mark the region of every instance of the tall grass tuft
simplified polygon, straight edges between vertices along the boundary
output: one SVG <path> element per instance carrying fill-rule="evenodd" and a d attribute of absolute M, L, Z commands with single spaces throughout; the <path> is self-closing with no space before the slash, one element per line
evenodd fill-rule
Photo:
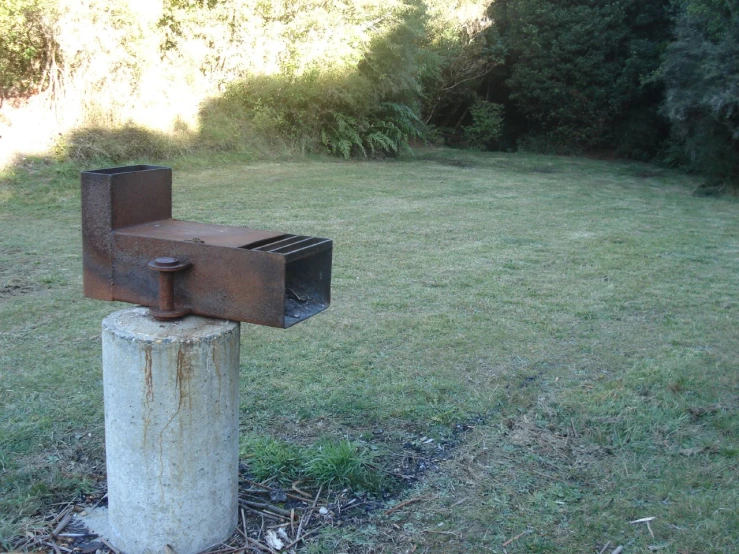
<path fill-rule="evenodd" d="M 316 487 L 347 487 L 355 490 L 378 491 L 388 484 L 375 464 L 375 455 L 367 448 L 347 440 L 333 441 L 327 440 L 312 446 L 301 446 L 285 441 L 281 441 L 270 438 L 251 438 L 243 442 L 240 455 L 245 459 L 254 478 L 261 481 L 272 479 L 284 484 L 300 480 Z"/>
<path fill-rule="evenodd" d="M 186 153 L 192 149 L 192 137 L 189 133 L 167 134 L 130 124 L 117 129 L 110 129 L 98 127 L 85 127 L 76 129 L 64 135 L 58 142 L 57 152 L 63 158 L 85 163 L 96 161 L 103 163 L 121 163 L 127 160 L 144 159 L 164 159 Z"/>

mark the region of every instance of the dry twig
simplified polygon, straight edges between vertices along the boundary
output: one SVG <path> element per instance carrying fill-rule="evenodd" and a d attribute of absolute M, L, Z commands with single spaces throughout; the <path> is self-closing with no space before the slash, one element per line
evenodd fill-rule
<path fill-rule="evenodd" d="M 459 505 L 460 505 L 469 499 L 469 497 L 466 497 L 453 503 L 449 508 L 453 508 Z"/>
<path fill-rule="evenodd" d="M 245 514 L 243 509 L 240 509 L 241 517 L 242 521 L 243 533 L 242 533 L 245 539 L 247 538 L 247 534 L 246 521 Z"/>
<path fill-rule="evenodd" d="M 502 544 L 503 548 L 518 540 L 525 535 L 526 535 L 532 532 L 532 529 L 528 529 L 523 532 L 513 537 Z"/>
<path fill-rule="evenodd" d="M 317 504 L 319 498 L 322 491 L 322 486 L 320 486 L 318 492 L 311 506 L 304 516 L 300 520 L 296 536 L 295 543 L 296 543 L 302 539 L 301 535 L 303 526 L 309 524 L 314 510 Z"/>
<path fill-rule="evenodd" d="M 649 532 L 653 539 L 655 537 L 650 525 L 650 522 L 656 519 L 656 517 L 652 516 L 654 517 L 647 517 L 638 519 L 630 522 L 632 524 L 645 523 Z"/>
<path fill-rule="evenodd" d="M 291 489 L 301 495 L 306 497 L 308 499 L 312 499 L 312 496 L 308 493 L 298 488 L 297 486 L 300 481 L 296 481 L 292 483 Z"/>
<path fill-rule="evenodd" d="M 403 508 L 411 504 L 430 498 L 427 494 L 426 496 L 417 497 L 400 503 L 393 507 L 385 511 L 385 515 L 389 515 L 394 512 Z"/>
<path fill-rule="evenodd" d="M 272 520 L 280 522 L 284 521 L 285 517 L 280 515 L 274 514 L 256 509 L 251 508 L 243 504 L 239 504 L 245 509 L 249 512 L 256 514 L 257 516 L 266 517 Z"/>
<path fill-rule="evenodd" d="M 115 554 L 120 554 L 120 551 L 118 550 L 114 547 L 105 539 L 101 536 L 100 535 L 99 539 L 103 544 Z"/>
<path fill-rule="evenodd" d="M 283 548 L 283 552 L 288 550 L 302 541 L 309 536 L 316 533 L 326 526 L 326 523 L 319 526 L 309 531 L 310 532 L 303 533 L 301 537 L 297 538 L 292 542 L 287 545 Z"/>
<path fill-rule="evenodd" d="M 212 551 L 208 550 L 203 552 L 203 554 L 229 554 L 235 552 L 239 550 L 243 550 L 243 548 L 233 547 L 229 546 L 228 548 Z"/>
<path fill-rule="evenodd" d="M 73 504 L 70 500 L 65 506 L 52 521 L 51 524 L 55 524 L 61 520 L 67 515 L 74 510 Z"/>
<path fill-rule="evenodd" d="M 48 546 L 52 547 L 55 553 L 56 554 L 61 554 L 61 551 L 59 546 L 52 540 L 51 542 L 44 542 L 45 545 Z"/>
<path fill-rule="evenodd" d="M 289 519 L 290 517 L 290 511 L 265 503 L 251 501 L 240 499 L 239 503 L 247 507 L 256 509 L 263 510 L 282 516 Z"/>
<path fill-rule="evenodd" d="M 68 525 L 72 518 L 71 510 L 67 510 L 67 512 L 56 527 L 52 532 L 52 537 L 57 537 L 64 529 Z"/>
<path fill-rule="evenodd" d="M 243 481 L 249 484 L 260 488 L 266 491 L 274 491 L 275 489 L 264 484 L 249 480 L 250 479 L 243 478 Z M 283 491 L 285 495 L 289 498 L 300 501 L 305 502 L 309 500 L 311 496 L 306 497 L 294 495 L 290 493 Z"/>
<path fill-rule="evenodd" d="M 100 503 L 108 497 L 108 493 L 106 492 L 88 511 L 90 512 L 96 509 L 100 504 Z"/>

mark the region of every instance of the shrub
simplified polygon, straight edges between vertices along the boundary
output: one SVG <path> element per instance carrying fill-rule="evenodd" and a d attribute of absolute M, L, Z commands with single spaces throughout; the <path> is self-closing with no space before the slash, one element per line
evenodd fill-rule
<path fill-rule="evenodd" d="M 471 146 L 482 149 L 491 149 L 501 136 L 503 128 L 503 117 L 504 107 L 499 104 L 492 103 L 480 98 L 478 98 L 470 108 L 470 112 L 472 119 L 472 123 L 464 129 L 465 137 Z"/>
<path fill-rule="evenodd" d="M 95 127 L 87 127 L 75 129 L 64 135 L 58 143 L 57 150 L 60 157 L 80 162 L 96 162 L 118 164 L 126 161 L 146 159 L 165 159 L 184 152 L 190 148 L 189 137 L 163 133 L 143 128 L 132 124 L 128 124 L 120 128 L 114 129 Z"/>
<path fill-rule="evenodd" d="M 52 12 L 53 2 L 49 0 L 4 0 L 0 5 L 0 105 L 5 98 L 24 96 L 35 93 L 49 85 L 50 79 L 56 78 L 57 48 L 52 31 Z"/>
<path fill-rule="evenodd" d="M 648 116 L 653 127 L 665 129 L 655 109 L 662 97 L 660 85 L 649 79 L 660 65 L 660 54 L 669 35 L 669 22 L 664 11 L 669 0 L 612 2 L 607 0 L 498 0 L 490 6 L 490 14 L 495 23 L 490 32 L 489 42 L 505 53 L 505 64 L 491 76 L 488 87 L 497 93 L 493 99 L 506 105 L 507 124 L 519 139 L 519 145 L 554 153 L 573 153 L 590 149 L 620 147 L 625 151 L 656 153 L 662 136 L 648 137 L 648 144 L 638 145 L 632 141 L 620 145 L 616 131 L 618 122 L 628 121 L 627 127 L 634 128 L 638 119 Z"/>
<path fill-rule="evenodd" d="M 385 103 L 365 117 L 359 118 L 337 112 L 330 112 L 334 119 L 320 123 L 321 142 L 329 153 L 342 156 L 346 159 L 359 153 L 366 157 L 369 153 L 374 156 L 380 154 L 394 156 L 408 146 L 409 141 L 421 137 L 421 121 L 411 109 L 401 104 Z"/>
<path fill-rule="evenodd" d="M 251 76 L 228 87 L 222 98 L 210 101 L 201 112 L 202 122 L 201 132 L 212 138 L 219 135 L 225 144 L 238 148 L 238 142 L 251 140 L 243 132 L 248 130 L 276 141 L 288 141 L 302 145 L 303 150 L 314 151 L 324 150 L 340 157 L 379 155 L 395 155 L 408 146 L 410 141 L 422 137 L 423 125 L 413 108 L 401 102 L 383 101 L 382 87 L 375 85 L 370 77 L 361 73 L 341 73 L 316 69 L 298 76 Z M 216 122 L 229 119 L 224 128 Z"/>
<path fill-rule="evenodd" d="M 689 158 L 692 168 L 706 174 L 711 181 L 739 186 L 739 99 L 737 92 L 739 81 L 739 13 L 727 3 L 716 0 L 677 0 L 676 39 L 667 50 L 662 68 L 662 75 L 667 89 L 664 110 L 670 120 L 676 138 Z"/>

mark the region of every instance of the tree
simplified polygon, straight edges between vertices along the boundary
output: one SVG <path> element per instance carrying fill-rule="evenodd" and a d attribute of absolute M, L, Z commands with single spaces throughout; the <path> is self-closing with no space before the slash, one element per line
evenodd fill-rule
<path fill-rule="evenodd" d="M 693 168 L 706 174 L 718 185 L 739 184 L 739 5 L 729 0 L 676 0 L 675 39 L 668 47 L 661 70 L 666 89 L 664 108 L 677 139 L 688 156 Z"/>
<path fill-rule="evenodd" d="M 486 16 L 487 0 L 427 0 L 431 17 L 426 30 L 426 39 L 423 49 L 425 58 L 421 75 L 423 90 L 422 114 L 425 122 L 434 125 L 438 131 L 450 138 L 455 135 L 463 122 L 470 123 L 469 110 L 474 104 L 482 105 L 477 93 L 481 83 L 499 61 L 489 47 L 487 30 L 491 20 Z"/>
<path fill-rule="evenodd" d="M 490 42 L 505 53 L 505 64 L 493 74 L 489 87 L 498 91 L 496 100 L 507 105 L 509 131 L 523 144 L 534 149 L 559 152 L 570 152 L 598 148 L 616 148 L 619 143 L 616 130 L 621 122 L 631 119 L 633 108 L 649 107 L 647 116 L 654 119 L 661 94 L 657 85 L 643 86 L 644 81 L 659 65 L 660 44 L 666 35 L 668 22 L 664 14 L 665 0 L 647 3 L 634 0 L 615 2 L 607 0 L 498 0 L 491 5 L 489 12 L 493 22 Z M 653 143 L 648 149 L 650 155 L 655 149 Z"/>
<path fill-rule="evenodd" d="M 669 8 L 671 0 L 657 0 L 646 2 L 639 0 L 624 1 L 625 22 L 629 32 L 624 44 L 623 63 L 617 83 L 623 92 L 626 101 L 616 123 L 614 132 L 615 140 L 613 145 L 619 155 L 644 161 L 652 160 L 661 156 L 669 135 L 669 122 L 661 111 L 664 94 L 664 84 L 657 76 L 665 49 L 672 38 L 672 21 Z"/>

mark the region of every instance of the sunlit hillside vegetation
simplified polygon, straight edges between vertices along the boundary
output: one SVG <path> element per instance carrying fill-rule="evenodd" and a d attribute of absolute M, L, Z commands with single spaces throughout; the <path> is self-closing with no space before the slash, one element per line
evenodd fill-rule
<path fill-rule="evenodd" d="M 4 0 L 0 8 L 0 128 L 3 144 L 22 150 L 19 130 L 32 131 L 35 141 L 52 136 L 55 154 L 66 158 L 118 161 L 141 157 L 160 158 L 197 149 L 237 151 L 257 156 L 323 151 L 343 157 L 393 155 L 415 141 L 492 150 L 522 150 L 563 154 L 596 153 L 680 166 L 707 174 L 710 185 L 720 189 L 739 180 L 739 65 L 739 6 L 732 0 L 494 0 Z"/>
<path fill-rule="evenodd" d="M 0 40 L 5 65 L 1 90 L 6 99 L 43 91 L 60 132 L 72 131 L 62 145 L 68 155 L 82 157 L 105 156 L 117 158 L 140 154 L 102 131 L 123 130 L 123 142 L 147 143 L 146 149 L 189 148 L 188 140 L 197 135 L 199 145 L 230 149 L 271 148 L 270 141 L 280 140 L 283 146 L 315 149 L 319 140 L 330 150 L 347 156 L 354 151 L 395 150 L 421 130 L 422 91 L 454 85 L 440 72 L 441 56 L 461 58 L 487 24 L 485 0 L 406 2 L 399 0 L 349 0 L 343 3 L 320 0 L 283 1 L 91 0 L 13 0 L 0 8 L 0 25 L 15 31 Z M 484 73 L 478 66 L 458 78 L 479 77 Z M 132 127 L 163 133 L 160 137 L 134 132 Z"/>

